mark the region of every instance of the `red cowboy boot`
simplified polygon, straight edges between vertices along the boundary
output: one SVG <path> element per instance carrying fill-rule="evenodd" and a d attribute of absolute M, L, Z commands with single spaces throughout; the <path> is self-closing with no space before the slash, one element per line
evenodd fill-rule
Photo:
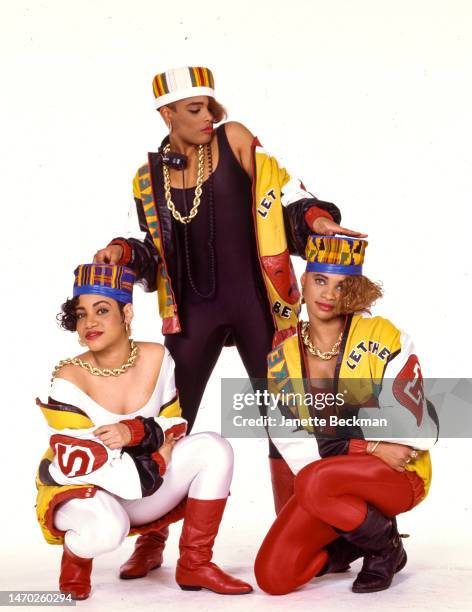
<path fill-rule="evenodd" d="M 288 465 L 283 458 L 275 458 L 269 457 L 270 470 L 275 510 L 277 515 L 285 504 L 293 494 L 294 480 L 295 477 Z"/>
<path fill-rule="evenodd" d="M 187 501 L 186 512 L 182 532 L 179 544 L 180 554 L 176 570 L 176 581 L 183 590 L 197 591 L 205 588 L 220 594 L 245 594 L 253 590 L 250 585 L 234 577 L 227 574 L 215 564 L 211 562 L 213 546 L 223 514 L 227 499 L 205 500 L 190 498 Z"/>
<path fill-rule="evenodd" d="M 145 577 L 149 571 L 159 568 L 162 564 L 163 560 L 163 552 L 169 533 L 168 527 L 161 528 L 161 530 L 144 535 L 137 538 L 134 551 L 130 558 L 121 566 L 119 575 L 121 579 L 133 579 Z"/>
<path fill-rule="evenodd" d="M 93 558 L 82 558 L 77 556 L 70 551 L 64 542 L 63 549 L 63 553 L 61 563 L 61 570 L 59 582 L 60 592 L 64 594 L 71 594 L 72 599 L 77 600 L 84 600 L 90 595 L 91 587 L 91 582 L 90 580 L 92 569 Z"/>

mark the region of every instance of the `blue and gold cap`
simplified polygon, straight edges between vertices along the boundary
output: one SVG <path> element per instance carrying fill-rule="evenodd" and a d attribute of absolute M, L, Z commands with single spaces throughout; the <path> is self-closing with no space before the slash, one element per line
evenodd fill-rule
<path fill-rule="evenodd" d="M 313 234 L 308 237 L 305 252 L 305 256 L 307 261 L 306 272 L 316 272 L 349 275 L 362 275 L 362 268 L 364 260 L 365 252 L 368 242 L 360 239 L 343 236 L 326 236 Z"/>
<path fill-rule="evenodd" d="M 133 270 L 125 266 L 106 264 L 97 264 L 96 263 L 79 265 L 74 272 L 75 277 L 74 282 L 73 297 L 85 294 L 95 294 L 109 297 L 125 304 L 132 303 L 133 286 L 137 276 Z"/>

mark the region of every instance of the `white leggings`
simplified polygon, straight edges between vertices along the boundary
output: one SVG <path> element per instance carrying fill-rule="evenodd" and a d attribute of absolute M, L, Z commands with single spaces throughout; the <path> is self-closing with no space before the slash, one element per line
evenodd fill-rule
<path fill-rule="evenodd" d="M 163 483 L 153 495 L 138 500 L 125 500 L 102 490 L 97 491 L 94 497 L 87 499 L 78 498 L 65 502 L 54 513 L 54 524 L 56 528 L 65 532 L 65 542 L 70 550 L 79 557 L 90 558 L 116 549 L 123 541 L 129 532 L 130 526 L 144 525 L 161 517 L 172 509 L 186 496 L 198 499 L 222 499 L 228 496 L 233 470 L 233 451 L 229 442 L 216 433 L 206 432 L 188 436 L 178 441 L 173 449 L 171 461 L 163 478 Z"/>

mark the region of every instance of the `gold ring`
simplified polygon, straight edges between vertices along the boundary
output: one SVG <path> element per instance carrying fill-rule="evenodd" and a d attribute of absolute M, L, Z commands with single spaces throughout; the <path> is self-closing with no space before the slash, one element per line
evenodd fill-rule
<path fill-rule="evenodd" d="M 410 456 L 412 459 L 416 459 L 418 456 L 418 452 L 415 450 L 413 450 Z"/>
<path fill-rule="evenodd" d="M 409 463 L 410 463 L 411 459 L 411 457 L 408 457 L 405 461 L 405 465 Z"/>

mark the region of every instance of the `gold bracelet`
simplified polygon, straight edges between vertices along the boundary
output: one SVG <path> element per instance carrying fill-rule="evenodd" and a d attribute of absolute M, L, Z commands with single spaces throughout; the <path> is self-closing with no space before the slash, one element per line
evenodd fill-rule
<path fill-rule="evenodd" d="M 372 455 L 373 454 L 380 443 L 380 441 L 376 441 L 378 442 L 375 442 L 373 447 L 372 447 L 370 451 L 367 451 L 367 455 L 368 454 Z"/>

